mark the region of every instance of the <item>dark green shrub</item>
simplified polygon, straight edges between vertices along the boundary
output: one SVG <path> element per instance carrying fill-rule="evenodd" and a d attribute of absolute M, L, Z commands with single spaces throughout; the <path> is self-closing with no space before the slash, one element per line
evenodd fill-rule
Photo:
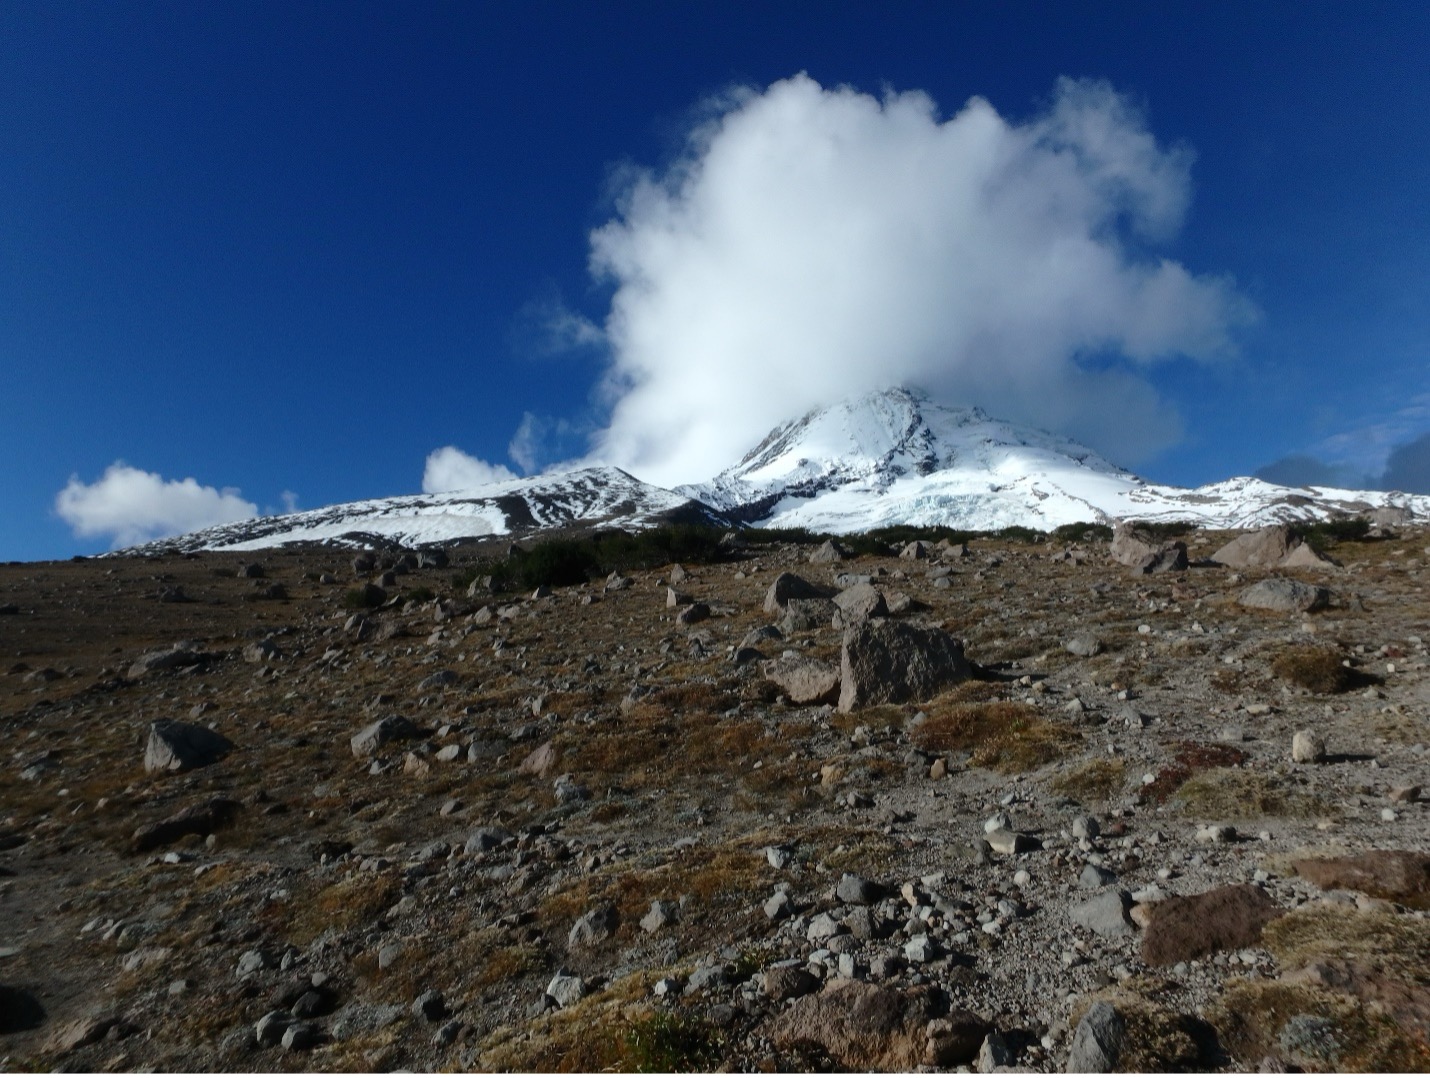
<path fill-rule="evenodd" d="M 1338 543 L 1364 541 L 1367 537 L 1371 527 L 1370 521 L 1364 517 L 1318 522 L 1306 527 L 1302 533 L 1302 539 L 1316 551 L 1323 552 Z"/>
<path fill-rule="evenodd" d="M 1079 542 L 1110 541 L 1113 535 L 1113 529 L 1106 525 L 1081 522 L 1060 526 L 1051 533 L 1051 538 L 1064 543 Z"/>
<path fill-rule="evenodd" d="M 635 1072 L 650 1073 L 706 1072 L 711 1070 L 720 1059 L 720 1038 L 714 1026 L 703 1018 L 680 1011 L 660 1011 L 647 1018 L 635 1021 L 626 1033 L 626 1046 Z"/>
<path fill-rule="evenodd" d="M 1045 533 L 1029 528 L 1015 525 L 1001 529 L 993 534 L 999 539 L 1010 542 L 1017 542 L 1032 544 L 1043 542 L 1046 538 Z"/>

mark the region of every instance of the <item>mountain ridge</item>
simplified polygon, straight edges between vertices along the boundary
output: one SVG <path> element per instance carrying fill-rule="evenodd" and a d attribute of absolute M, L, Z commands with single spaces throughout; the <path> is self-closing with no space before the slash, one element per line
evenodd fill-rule
<path fill-rule="evenodd" d="M 1288 488 L 1243 475 L 1192 489 L 1151 483 L 1070 438 L 992 418 L 980 408 L 939 405 L 922 392 L 896 386 L 839 401 L 777 426 L 735 464 L 705 482 L 667 489 L 649 484 L 616 467 L 592 466 L 446 493 L 378 498 L 229 524 L 131 548 L 131 552 L 174 549 L 258 549 L 296 542 L 320 542 L 348 546 L 397 545 L 421 547 L 485 537 L 521 537 L 558 528 L 591 527 L 644 528 L 675 520 L 696 520 L 720 526 L 792 527 L 843 535 L 897 524 L 987 530 L 1017 526 L 1049 531 L 1061 525 L 1135 519 L 1153 522 L 1183 521 L 1209 527 L 1242 528 L 1361 515 L 1379 516 L 1386 523 L 1430 519 L 1430 496 L 1318 487 Z"/>

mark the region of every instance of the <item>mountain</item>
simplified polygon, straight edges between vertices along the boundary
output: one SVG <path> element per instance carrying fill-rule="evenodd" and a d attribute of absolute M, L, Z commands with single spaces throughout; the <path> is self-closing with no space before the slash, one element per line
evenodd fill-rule
<path fill-rule="evenodd" d="M 1194 521 L 1209 527 L 1238 528 L 1389 510 L 1396 515 L 1430 518 L 1430 499 L 1395 493 L 1283 487 L 1245 476 L 1193 489 L 1149 483 L 1066 438 L 992 419 L 978 408 L 949 408 L 905 388 L 871 393 L 811 412 L 776 429 L 738 463 L 708 482 L 676 489 L 739 522 L 762 527 L 802 527 L 821 532 L 850 533 L 893 524 L 945 525 L 973 530 L 991 530 L 1017 525 L 1046 531 L 1064 524 L 1128 519 Z"/>
<path fill-rule="evenodd" d="M 889 389 L 820 408 L 776 428 L 742 460 L 707 482 L 669 490 L 644 483 L 616 467 L 593 467 L 494 484 L 465 491 L 375 499 L 224 525 L 135 548 L 138 553 L 168 549 L 255 549 L 305 541 L 354 546 L 428 546 L 487 536 L 520 536 L 563 528 L 615 527 L 637 529 L 675 520 L 701 521 L 721 526 L 793 527 L 842 534 L 901 524 L 991 531 L 1015 525 L 1046 531 L 1065 524 L 1132 518 L 1151 521 L 1185 520 L 1220 529 L 1378 513 L 1391 520 L 1430 519 L 1430 497 L 1325 488 L 1288 488 L 1245 476 L 1193 489 L 1149 483 L 1067 438 L 990 418 L 978 408 L 948 408 L 908 389 Z"/>
<path fill-rule="evenodd" d="M 646 484 L 617 468 L 593 467 L 550 475 L 512 480 L 462 491 L 374 499 L 222 525 L 133 548 L 135 553 L 177 549 L 249 550 L 300 542 L 323 542 L 352 547 L 423 547 L 488 536 L 520 536 L 559 528 L 601 526 L 637 529 L 675 520 L 691 520 L 727 526 L 729 522 L 680 494 Z"/>

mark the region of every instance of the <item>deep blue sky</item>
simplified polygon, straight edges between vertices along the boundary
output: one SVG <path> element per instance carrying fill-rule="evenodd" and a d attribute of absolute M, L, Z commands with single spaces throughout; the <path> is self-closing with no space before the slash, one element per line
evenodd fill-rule
<path fill-rule="evenodd" d="M 0 2 L 0 455 L 0 558 L 38 559 L 106 549 L 107 538 L 75 538 L 53 505 L 71 475 L 92 483 L 116 459 L 167 478 L 238 489 L 261 509 L 276 510 L 289 490 L 303 507 L 419 490 L 425 455 L 443 444 L 510 465 L 505 448 L 524 412 L 588 418 L 601 352 L 541 355 L 524 309 L 557 299 L 600 323 L 610 295 L 587 274 L 588 233 L 611 217 L 610 176 L 624 162 L 658 167 L 678 150 L 696 104 L 733 84 L 764 86 L 804 70 L 825 86 L 926 91 L 950 115 L 975 93 L 1013 120 L 1045 107 L 1058 75 L 1104 79 L 1142 105 L 1159 142 L 1193 148 L 1193 202 L 1179 235 L 1161 250 L 1197 273 L 1230 274 L 1262 313 L 1234 359 L 1210 366 L 1173 361 L 1153 376 L 1187 423 L 1184 442 L 1138 468 L 1151 479 L 1191 484 L 1247 473 L 1292 452 L 1366 458 L 1424 433 L 1430 308 L 1430 5 L 1418 3 L 678 3 L 391 3 L 77 4 Z"/>

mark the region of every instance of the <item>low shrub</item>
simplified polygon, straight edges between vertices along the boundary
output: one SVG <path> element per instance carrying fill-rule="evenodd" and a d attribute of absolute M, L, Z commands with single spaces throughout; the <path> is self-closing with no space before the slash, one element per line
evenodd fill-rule
<path fill-rule="evenodd" d="M 1324 694 L 1345 692 L 1355 687 L 1357 680 L 1354 671 L 1344 665 L 1340 653 L 1334 648 L 1315 646 L 1299 646 L 1287 649 L 1274 659 L 1271 667 L 1274 674 L 1283 679 L 1314 693 Z"/>

